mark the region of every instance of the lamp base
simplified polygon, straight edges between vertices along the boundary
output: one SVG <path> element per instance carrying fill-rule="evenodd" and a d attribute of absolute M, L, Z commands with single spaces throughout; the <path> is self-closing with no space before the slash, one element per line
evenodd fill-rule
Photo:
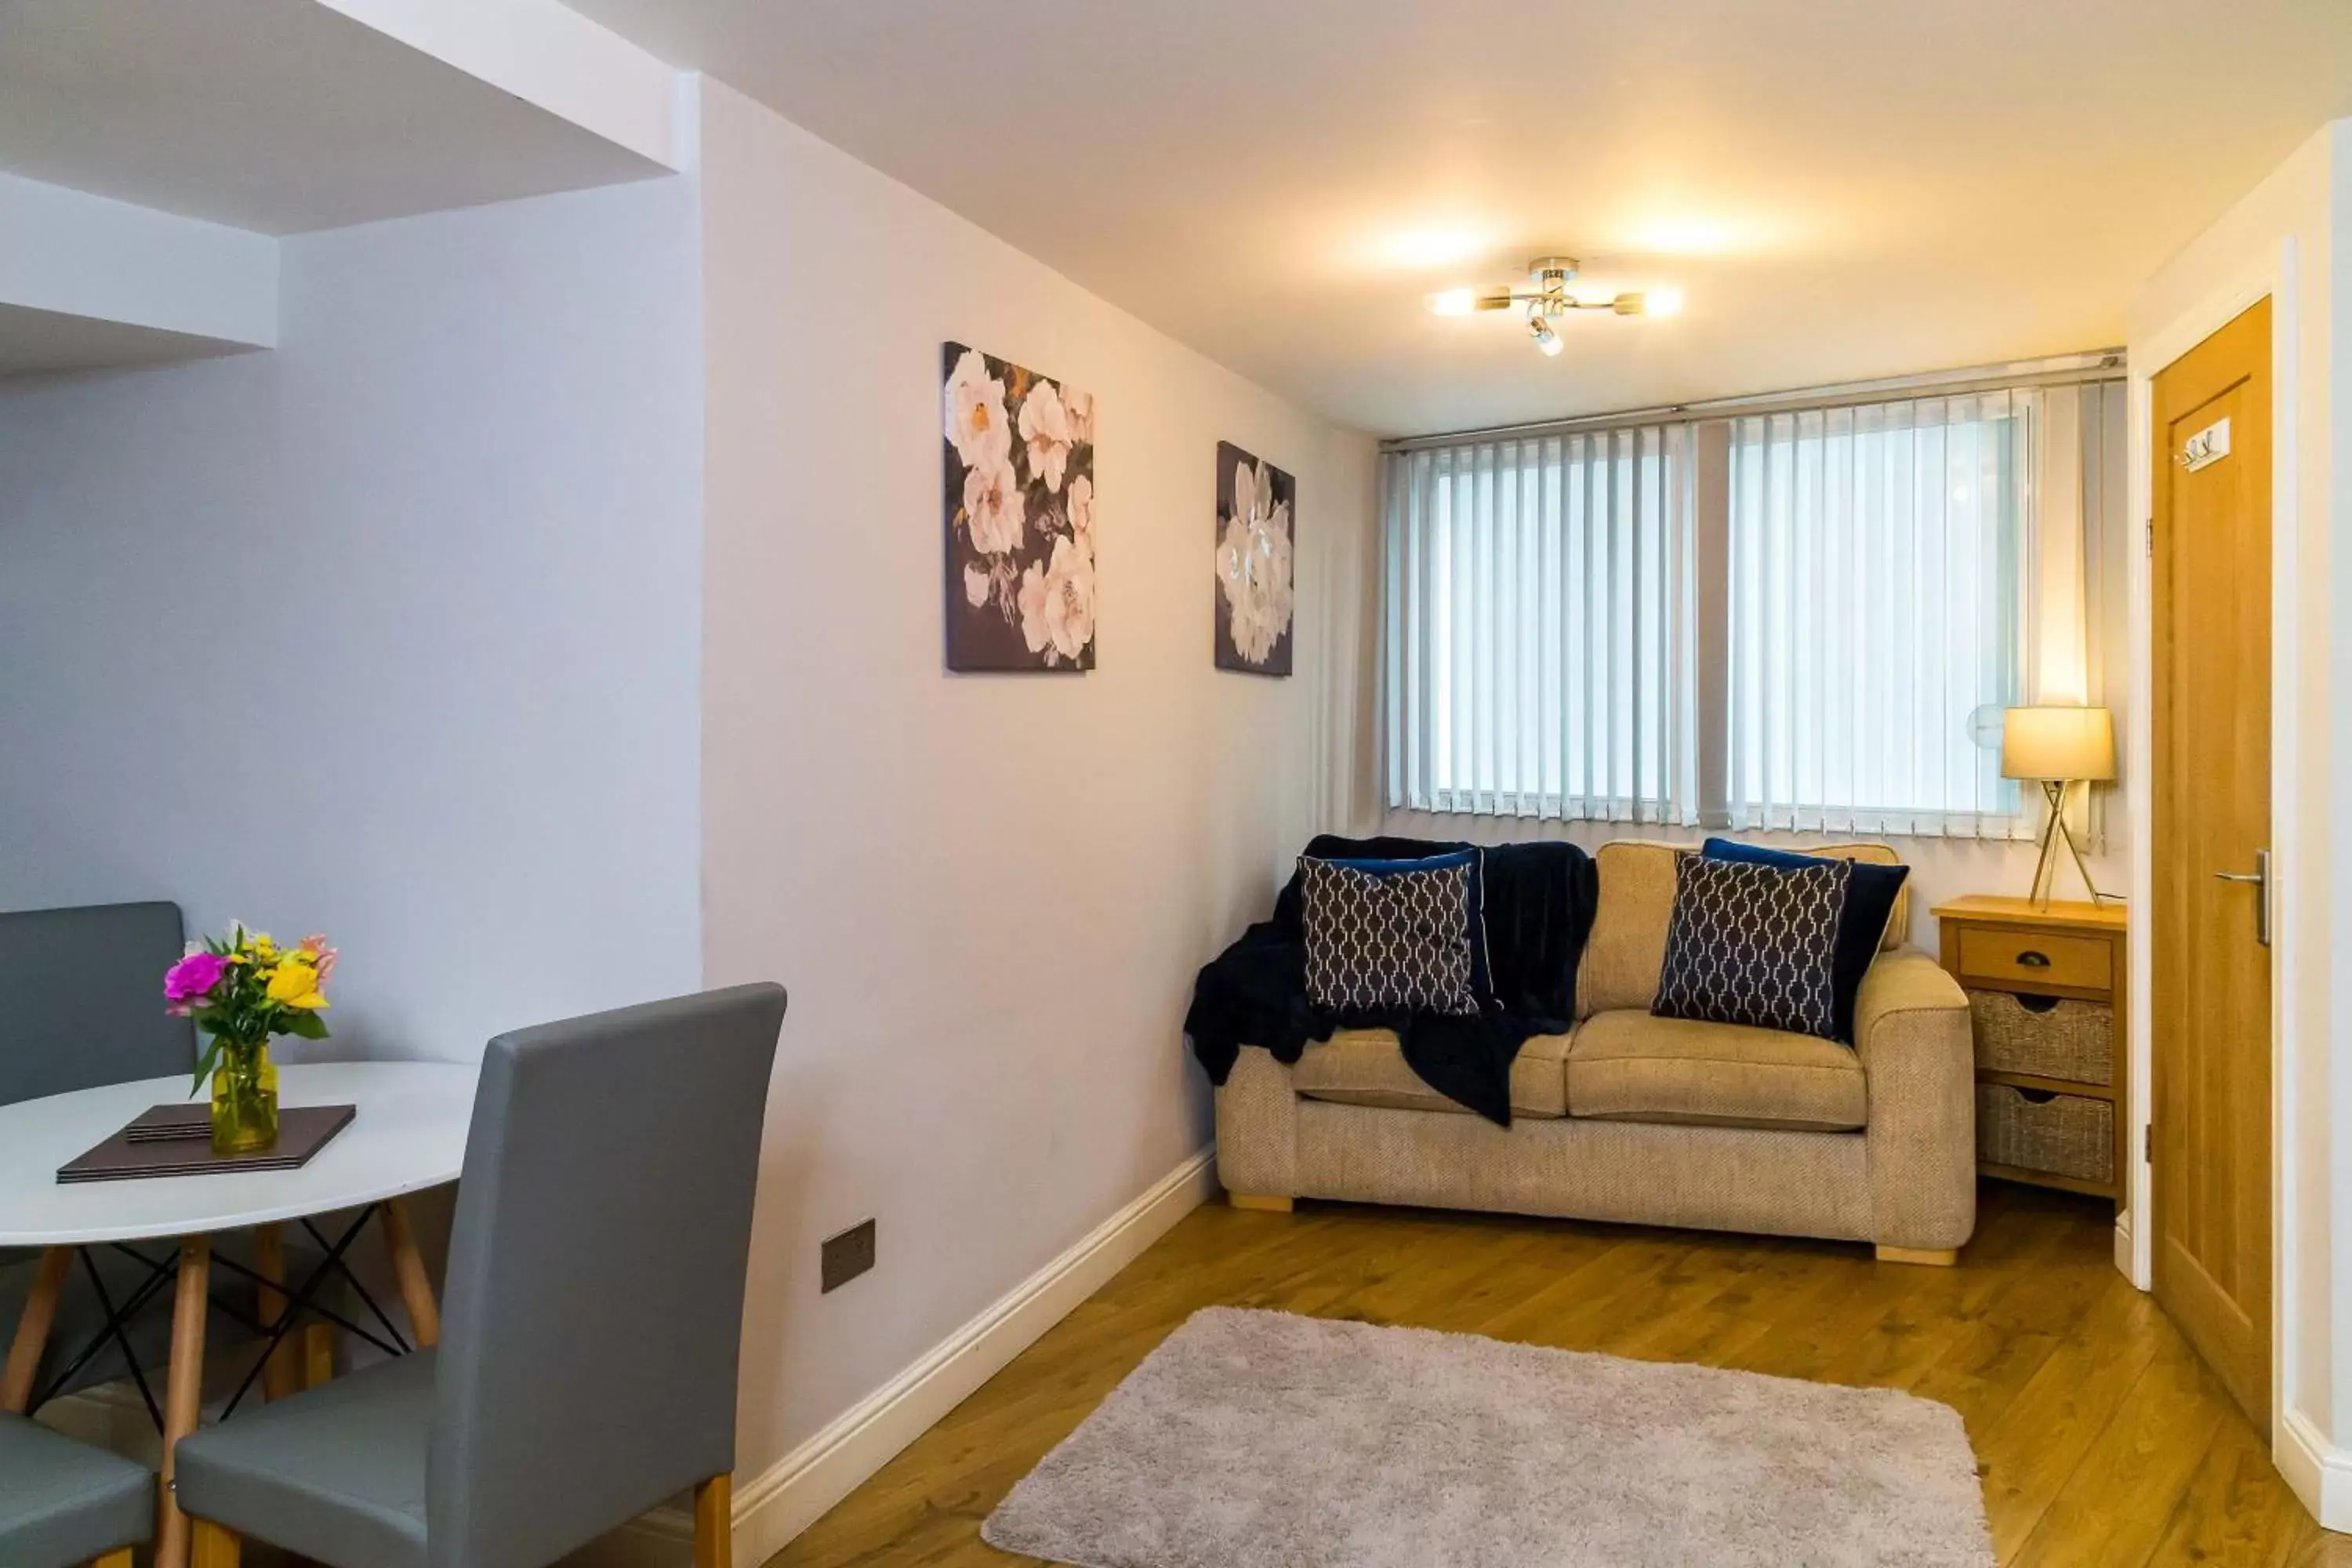
<path fill-rule="evenodd" d="M 2066 798 L 2074 781 L 2042 780 L 2042 784 L 2050 805 L 2029 898 L 2038 909 L 2046 910 L 2050 905 L 2058 870 L 2056 847 L 2062 839 L 2081 876 L 2084 887 L 2094 903 L 2105 901 L 2111 897 L 2098 891 L 2084 858 L 2065 820 Z"/>

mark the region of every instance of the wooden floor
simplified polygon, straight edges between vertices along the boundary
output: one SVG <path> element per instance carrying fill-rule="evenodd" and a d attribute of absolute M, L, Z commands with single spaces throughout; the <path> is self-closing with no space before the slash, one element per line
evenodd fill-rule
<path fill-rule="evenodd" d="M 1295 1216 L 1236 1212 L 1217 1204 L 1196 1212 L 770 1563 L 769 1568 L 1021 1563 L 980 1542 L 979 1525 L 1001 1497 L 1168 1333 L 1198 1308 L 1221 1303 L 1467 1331 L 1514 1341 L 1911 1391 L 1960 1410 L 1978 1452 L 1996 1550 L 2002 1565 L 2345 1564 L 2352 1568 L 2352 1539 L 2323 1533 L 2278 1479 L 2261 1440 L 2158 1310 L 2112 1268 L 2112 1218 L 2105 1204 L 1988 1181 L 1977 1236 L 1954 1270 L 1874 1264 L 1862 1247 L 1304 1203 Z"/>

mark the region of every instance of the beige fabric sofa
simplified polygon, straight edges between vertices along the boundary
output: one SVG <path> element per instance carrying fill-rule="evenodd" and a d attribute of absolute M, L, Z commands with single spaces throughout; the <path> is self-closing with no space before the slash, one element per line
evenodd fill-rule
<path fill-rule="evenodd" d="M 1389 1030 L 1342 1031 L 1286 1068 L 1263 1048 L 1246 1047 L 1215 1100 L 1219 1174 L 1238 1206 L 1286 1208 L 1296 1196 L 1458 1208 L 1873 1242 L 1889 1260 L 1948 1263 L 1974 1229 L 1975 1185 L 1971 1033 L 1964 994 L 1927 954 L 1904 949 L 1908 889 L 1856 1001 L 1856 1049 L 1807 1036 L 1653 1017 L 1648 1011 L 1664 962 L 1677 858 L 1687 847 L 1621 840 L 1598 850 L 1599 907 L 1579 977 L 1579 1018 L 1571 1034 L 1529 1039 L 1512 1069 L 1513 1127 L 1506 1131 L 1437 1094 L 1411 1071 Z M 1885 845 L 1844 845 L 1822 851 L 1893 864 L 1897 857 Z"/>

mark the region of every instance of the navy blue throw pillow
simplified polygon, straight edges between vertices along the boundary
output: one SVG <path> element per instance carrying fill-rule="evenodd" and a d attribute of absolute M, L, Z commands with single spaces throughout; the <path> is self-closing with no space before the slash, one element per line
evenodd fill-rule
<path fill-rule="evenodd" d="M 1854 1044 L 1854 1012 L 1859 988 L 1877 953 L 1909 868 L 1853 860 L 1846 903 L 1838 929 L 1834 966 L 1835 1037 L 1850 1046 Z M 1834 858 L 1710 837 L 1704 844 L 1703 856 L 1711 859 L 1795 868 Z"/>
<path fill-rule="evenodd" d="M 1412 860 L 1301 858 L 1301 889 L 1308 999 L 1318 1007 L 1353 1013 L 1430 1012 L 1463 1016 L 1476 1015 L 1491 994 L 1483 910 L 1483 854 L 1473 848 Z"/>
<path fill-rule="evenodd" d="M 1851 877 L 1845 864 L 1816 860 L 1798 870 L 1683 855 L 1677 858 L 1675 893 L 1659 985 L 1651 1011 L 1656 1016 L 1832 1037 L 1835 938 Z"/>

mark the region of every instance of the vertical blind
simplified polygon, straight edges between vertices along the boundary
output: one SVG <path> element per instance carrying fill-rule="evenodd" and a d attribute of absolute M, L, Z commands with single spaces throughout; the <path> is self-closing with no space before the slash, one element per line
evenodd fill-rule
<path fill-rule="evenodd" d="M 1999 753 L 1972 734 L 1972 715 L 2021 701 L 2032 393 L 1998 393 L 1740 418 L 1730 428 L 1727 518 L 1729 641 L 1727 822 L 1736 828 L 2008 837 L 2021 814 L 2017 784 L 2000 776 Z"/>
<path fill-rule="evenodd" d="M 2016 837 L 2032 831 L 2017 784 L 1999 776 L 1998 709 L 2029 700 L 2097 700 L 2084 684 L 2091 605 L 2117 597 L 2098 572 L 2123 504 L 2103 442 L 2121 425 L 2119 384 L 1932 396 L 1574 433 L 1423 445 L 1388 454 L 1384 472 L 1383 742 L 1386 801 L 1391 809 L 1808 831 Z"/>
<path fill-rule="evenodd" d="M 1666 821 L 1689 802 L 1689 736 L 1675 720 L 1688 708 L 1688 473 L 1682 426 L 1655 426 L 1585 435 L 1471 444 L 1393 457 L 1386 488 L 1385 689 L 1388 694 L 1388 791 L 1392 804 L 1421 810 L 1633 821 Z"/>

